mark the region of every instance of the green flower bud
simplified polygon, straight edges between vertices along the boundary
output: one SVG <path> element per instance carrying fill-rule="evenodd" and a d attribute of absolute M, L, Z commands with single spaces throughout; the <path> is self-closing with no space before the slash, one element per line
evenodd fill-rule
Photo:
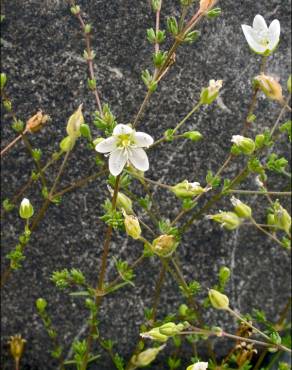
<path fill-rule="evenodd" d="M 287 88 L 290 94 L 292 91 L 292 76 L 290 75 L 287 81 Z"/>
<path fill-rule="evenodd" d="M 228 280 L 229 280 L 231 273 L 230 269 L 228 267 L 224 266 L 220 268 L 219 275 L 219 279 L 221 284 L 224 285 L 225 285 Z"/>
<path fill-rule="evenodd" d="M 80 127 L 80 132 L 83 137 L 90 139 L 91 137 L 91 131 L 89 125 L 85 124 L 81 124 Z"/>
<path fill-rule="evenodd" d="M 1 73 L 0 85 L 1 91 L 5 86 L 7 81 L 7 77 L 5 73 Z"/>
<path fill-rule="evenodd" d="M 216 290 L 212 289 L 210 289 L 208 295 L 211 303 L 213 307 L 217 309 L 221 309 L 225 310 L 229 308 L 229 300 L 227 296 L 221 293 Z"/>
<path fill-rule="evenodd" d="M 256 77 L 255 77 L 254 81 L 255 85 L 261 89 L 262 91 L 269 99 L 274 100 L 281 102 L 283 102 L 282 88 L 278 81 L 273 78 L 273 77 L 265 75 L 266 74 L 262 74 Z"/>
<path fill-rule="evenodd" d="M 124 211 L 124 223 L 126 231 L 127 234 L 134 239 L 139 239 L 141 235 L 141 229 L 138 218 L 134 216 L 130 215 L 127 215 Z"/>
<path fill-rule="evenodd" d="M 132 203 L 131 199 L 129 198 L 124 194 L 120 192 L 118 192 L 117 199 L 117 208 L 123 210 L 129 215 L 133 214 Z"/>
<path fill-rule="evenodd" d="M 4 100 L 3 101 L 3 105 L 5 109 L 7 112 L 11 112 L 12 108 L 12 102 L 10 100 L 6 99 Z"/>
<path fill-rule="evenodd" d="M 80 7 L 77 5 L 75 5 L 70 8 L 72 14 L 75 15 L 79 14 L 80 12 Z"/>
<path fill-rule="evenodd" d="M 131 359 L 131 364 L 136 367 L 143 367 L 148 366 L 151 362 L 155 360 L 159 352 L 164 349 L 165 345 L 163 345 L 157 348 L 150 348 L 138 354 L 133 356 Z"/>
<path fill-rule="evenodd" d="M 209 83 L 209 87 L 205 88 L 204 87 L 201 93 L 200 100 L 201 105 L 202 104 L 208 105 L 210 104 L 218 97 L 220 89 L 222 88 L 223 81 L 221 80 L 216 80 L 218 81 L 212 80 L 210 80 Z"/>
<path fill-rule="evenodd" d="M 256 136 L 255 141 L 255 145 L 256 149 L 259 149 L 263 147 L 265 142 L 265 136 L 262 134 L 260 134 Z"/>
<path fill-rule="evenodd" d="M 188 312 L 188 306 L 185 304 L 181 304 L 179 307 L 179 314 L 182 316 L 186 316 Z"/>
<path fill-rule="evenodd" d="M 82 112 L 82 105 L 83 107 L 82 103 L 78 108 L 70 117 L 67 124 L 66 130 L 69 136 L 70 137 L 74 140 L 75 140 L 81 135 L 80 130 L 81 123 L 82 124 L 84 124 L 84 118 Z"/>
<path fill-rule="evenodd" d="M 66 136 L 65 139 L 64 137 L 60 143 L 60 149 L 64 152 L 69 152 L 73 148 L 75 144 L 75 140 L 70 137 L 71 136 Z"/>
<path fill-rule="evenodd" d="M 152 243 L 152 248 L 151 248 L 153 252 L 154 253 L 161 257 L 168 257 L 173 254 L 173 253 L 176 249 L 178 245 L 178 243 L 176 239 L 173 235 L 168 235 L 164 234 L 155 239 Z"/>
<path fill-rule="evenodd" d="M 155 341 L 164 343 L 168 340 L 168 336 L 164 334 L 161 333 L 158 327 L 156 327 L 147 332 L 140 333 L 140 336 L 143 338 L 150 339 Z"/>
<path fill-rule="evenodd" d="M 274 211 L 275 225 L 280 228 L 280 229 L 285 231 L 288 235 L 290 234 L 291 224 L 291 217 L 287 210 L 282 207 L 278 201 L 276 201 L 274 205 Z"/>
<path fill-rule="evenodd" d="M 251 218 L 252 214 L 252 211 L 250 207 L 238 199 L 232 196 L 231 201 L 234 207 L 234 210 L 239 217 L 244 218 Z"/>
<path fill-rule="evenodd" d="M 203 136 L 202 135 L 200 132 L 196 131 L 191 131 L 183 133 L 183 137 L 184 137 L 191 140 L 192 141 L 196 142 L 197 141 L 201 140 Z"/>
<path fill-rule="evenodd" d="M 47 302 L 46 300 L 42 298 L 38 298 L 36 301 L 36 305 L 37 309 L 40 313 L 44 312 L 47 306 Z"/>
<path fill-rule="evenodd" d="M 255 148 L 255 143 L 252 139 L 239 135 L 233 135 L 231 140 L 234 144 L 243 154 L 250 155 L 254 152 Z"/>
<path fill-rule="evenodd" d="M 84 32 L 85 34 L 89 34 L 91 32 L 92 28 L 91 24 L 86 24 L 84 28 Z"/>
<path fill-rule="evenodd" d="M 34 213 L 34 211 L 33 207 L 30 202 L 27 198 L 24 198 L 21 203 L 20 205 L 19 212 L 20 217 L 24 219 L 28 219 L 32 217 Z"/>
<path fill-rule="evenodd" d="M 171 190 L 177 197 L 182 198 L 186 198 L 193 197 L 197 195 L 201 194 L 207 191 L 207 189 L 202 188 L 198 182 L 190 183 L 186 180 L 182 181 L 184 182 L 179 183 L 176 185 L 171 187 Z"/>
<path fill-rule="evenodd" d="M 228 230 L 233 230 L 239 227 L 241 223 L 241 221 L 237 214 L 233 212 L 220 212 L 220 213 L 213 215 L 208 215 L 207 218 L 219 223 L 223 225 L 221 226 L 225 228 Z"/>
<path fill-rule="evenodd" d="M 158 12 L 156 11 L 160 10 L 161 6 L 161 0 L 152 0 L 152 7 L 154 12 Z"/>
<path fill-rule="evenodd" d="M 184 324 L 180 323 L 181 324 L 176 324 L 172 322 L 167 322 L 169 323 L 164 324 L 161 326 L 159 328 L 160 333 L 169 337 L 174 336 L 178 334 L 183 330 L 184 330 L 186 326 Z"/>
<path fill-rule="evenodd" d="M 12 126 L 13 130 L 17 132 L 18 133 L 23 131 L 24 129 L 24 122 L 20 120 L 14 120 Z"/>

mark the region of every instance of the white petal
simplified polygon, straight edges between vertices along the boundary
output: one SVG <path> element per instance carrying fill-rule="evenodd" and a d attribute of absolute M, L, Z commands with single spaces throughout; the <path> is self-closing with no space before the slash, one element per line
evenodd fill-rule
<path fill-rule="evenodd" d="M 246 39 L 251 49 L 255 51 L 257 53 L 263 53 L 265 52 L 267 48 L 264 46 L 258 43 L 256 38 L 255 35 L 255 31 L 250 26 L 246 25 L 242 25 L 242 29 Z"/>
<path fill-rule="evenodd" d="M 131 148 L 129 151 L 129 160 L 134 167 L 139 170 L 143 171 L 147 171 L 149 168 L 149 163 L 147 155 L 145 151 L 141 148 Z"/>
<path fill-rule="evenodd" d="M 149 135 L 145 133 L 141 132 L 137 132 L 134 134 L 134 138 L 135 144 L 139 147 L 148 147 L 153 144 L 154 141 L 153 138 Z"/>
<path fill-rule="evenodd" d="M 131 134 L 133 130 L 130 126 L 122 124 L 118 124 L 114 129 L 113 131 L 113 135 L 114 135 Z"/>
<path fill-rule="evenodd" d="M 260 15 L 258 15 L 260 14 L 256 15 L 253 21 L 253 28 L 257 31 L 267 31 L 268 29 L 265 19 Z"/>
<path fill-rule="evenodd" d="M 275 19 L 276 20 L 273 20 L 269 27 L 269 49 L 272 50 L 276 47 L 279 41 L 280 37 L 280 24 L 279 20 Z"/>
<path fill-rule="evenodd" d="M 128 159 L 127 152 L 123 149 L 117 149 L 112 152 L 111 153 L 109 159 L 109 169 L 112 175 L 117 176 L 121 173 Z"/>
<path fill-rule="evenodd" d="M 115 137 L 110 137 L 102 141 L 98 144 L 96 145 L 95 150 L 101 153 L 107 153 L 112 151 L 116 149 L 116 141 L 117 141 Z"/>

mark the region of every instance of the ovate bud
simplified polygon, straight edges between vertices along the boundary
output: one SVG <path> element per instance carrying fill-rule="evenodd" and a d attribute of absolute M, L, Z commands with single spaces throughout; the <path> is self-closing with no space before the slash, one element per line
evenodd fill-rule
<path fill-rule="evenodd" d="M 182 181 L 184 182 L 179 183 L 176 185 L 171 187 L 171 190 L 177 197 L 182 198 L 186 198 L 193 197 L 207 191 L 206 189 L 202 188 L 198 182 L 190 183 L 186 180 Z"/>
<path fill-rule="evenodd" d="M 153 241 L 152 246 L 152 251 L 156 254 L 161 257 L 168 257 L 174 252 L 178 245 L 178 243 L 176 239 L 173 235 L 166 235 L 166 234 L 160 236 Z"/>
<path fill-rule="evenodd" d="M 165 324 L 164 324 L 161 326 L 159 328 L 160 333 L 169 337 L 174 336 L 178 334 L 188 326 L 190 325 L 185 325 L 181 323 L 177 324 L 173 323 L 174 322 L 169 322 Z"/>
<path fill-rule="evenodd" d="M 191 140 L 192 141 L 196 142 L 197 141 L 201 140 L 203 136 L 202 135 L 200 132 L 196 131 L 191 131 L 183 133 L 183 137 L 184 137 Z"/>
<path fill-rule="evenodd" d="M 81 135 L 80 131 L 80 127 L 83 123 L 84 125 L 84 118 L 82 112 L 82 105 L 83 107 L 82 103 L 78 108 L 70 117 L 67 124 L 66 130 L 68 134 L 71 139 L 75 140 Z"/>
<path fill-rule="evenodd" d="M 156 327 L 147 332 L 140 333 L 140 336 L 143 338 L 149 339 L 160 342 L 164 343 L 168 340 L 168 336 L 161 333 L 158 327 Z"/>
<path fill-rule="evenodd" d="M 250 207 L 238 199 L 232 196 L 231 201 L 234 207 L 234 209 L 237 215 L 242 218 L 251 218 L 252 214 L 252 211 Z"/>
<path fill-rule="evenodd" d="M 218 97 L 220 89 L 222 88 L 223 81 L 221 80 L 216 80 L 218 81 L 212 80 L 209 81 L 209 85 L 207 88 L 203 88 L 203 89 L 201 93 L 200 100 L 201 104 L 205 104 L 208 105 L 210 104 Z"/>
<path fill-rule="evenodd" d="M 277 201 L 274 206 L 274 215 L 275 225 L 286 232 L 289 236 L 290 233 L 291 225 L 291 217 L 287 210 L 282 207 L 278 201 Z"/>
<path fill-rule="evenodd" d="M 214 289 L 210 289 L 208 295 L 211 303 L 213 307 L 217 309 L 221 309 L 225 310 L 229 308 L 229 300 L 227 296 Z"/>
<path fill-rule="evenodd" d="M 193 364 L 189 366 L 188 366 L 186 370 L 207 370 L 208 366 L 208 362 L 198 362 Z"/>
<path fill-rule="evenodd" d="M 30 202 L 27 198 L 24 198 L 21 203 L 20 205 L 19 212 L 20 217 L 24 219 L 28 219 L 32 217 L 34 213 L 34 211 L 33 207 Z"/>
<path fill-rule="evenodd" d="M 282 88 L 278 81 L 274 78 L 270 76 L 264 75 L 266 74 L 261 74 L 254 78 L 255 83 L 269 99 L 274 100 L 281 102 L 283 102 Z"/>
<path fill-rule="evenodd" d="M 165 345 L 163 345 L 157 348 L 150 348 L 142 352 L 137 355 L 134 355 L 131 359 L 131 364 L 136 367 L 144 367 L 148 365 L 153 361 L 154 361 L 160 351 L 164 349 Z"/>
<path fill-rule="evenodd" d="M 229 230 L 233 230 L 239 227 L 241 223 L 241 221 L 237 214 L 233 212 L 220 212 L 220 213 L 213 215 L 208 215 L 207 218 L 219 223 L 225 228 Z"/>
<path fill-rule="evenodd" d="M 219 275 L 220 284 L 225 285 L 228 280 L 229 280 L 231 273 L 230 269 L 228 267 L 224 266 L 220 268 Z"/>
<path fill-rule="evenodd" d="M 249 138 L 239 135 L 233 135 L 231 140 L 238 149 L 243 153 L 247 155 L 251 155 L 254 152 L 255 148 L 255 144 L 253 140 Z"/>
<path fill-rule="evenodd" d="M 47 302 L 46 300 L 42 298 L 38 298 L 36 301 L 36 305 L 37 309 L 40 313 L 44 312 L 47 306 Z"/>
<path fill-rule="evenodd" d="M 124 223 L 126 231 L 127 234 L 134 239 L 139 239 L 141 235 L 141 230 L 138 218 L 134 216 L 130 215 L 127 215 L 125 212 L 124 215 Z"/>
<path fill-rule="evenodd" d="M 132 203 L 131 199 L 126 196 L 126 195 L 120 192 L 118 192 L 117 199 L 117 203 L 116 203 L 118 208 L 125 211 L 128 214 L 133 214 Z M 112 191 L 111 192 L 112 194 Z"/>
<path fill-rule="evenodd" d="M 75 143 L 75 139 L 73 139 L 69 136 L 64 137 L 60 143 L 60 149 L 64 152 L 69 152 L 73 148 Z"/>
<path fill-rule="evenodd" d="M 12 356 L 17 364 L 19 364 L 19 362 L 23 353 L 24 349 L 24 345 L 26 342 L 26 340 L 21 337 L 21 335 L 17 334 L 19 335 L 11 336 L 10 339 L 8 343 L 10 344 L 10 351 Z"/>

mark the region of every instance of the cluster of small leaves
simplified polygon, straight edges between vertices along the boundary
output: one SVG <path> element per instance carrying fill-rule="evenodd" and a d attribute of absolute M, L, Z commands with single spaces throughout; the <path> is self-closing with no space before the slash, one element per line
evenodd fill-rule
<path fill-rule="evenodd" d="M 289 140 L 291 143 L 292 139 L 292 121 L 290 120 L 286 122 L 280 126 L 280 131 L 282 132 L 286 132 L 288 135 Z"/>
<path fill-rule="evenodd" d="M 198 281 L 194 280 L 187 284 L 187 287 L 179 286 L 179 287 L 182 292 L 184 296 L 188 298 L 188 297 L 197 295 L 200 291 L 201 289 L 201 285 Z"/>
<path fill-rule="evenodd" d="M 132 181 L 132 177 L 125 173 L 121 173 L 123 174 L 120 177 L 119 184 L 119 188 L 122 189 L 128 189 Z M 112 187 L 110 188 L 114 188 L 116 183 L 116 177 L 111 174 L 110 174 L 108 178 L 108 184 Z"/>
<path fill-rule="evenodd" d="M 150 210 L 152 206 L 152 203 L 149 195 L 147 195 L 144 197 L 139 198 L 138 202 L 141 207 L 146 210 Z"/>
<path fill-rule="evenodd" d="M 121 278 L 126 282 L 132 285 L 134 285 L 132 281 L 134 279 L 135 275 L 133 270 L 129 265 L 127 261 L 124 261 L 120 259 L 119 260 L 115 260 L 115 266 Z"/>
<path fill-rule="evenodd" d="M 100 342 L 103 348 L 108 351 L 111 355 L 112 359 L 117 370 L 125 370 L 125 362 L 123 358 L 117 353 L 114 354 L 113 351 L 114 343 L 112 340 L 108 339 L 101 340 Z"/>
<path fill-rule="evenodd" d="M 267 168 L 271 171 L 278 173 L 282 173 L 284 172 L 287 165 L 288 165 L 288 161 L 283 157 L 278 158 L 278 155 L 274 153 L 272 153 L 269 157 L 267 161 Z"/>
<path fill-rule="evenodd" d="M 206 183 L 212 187 L 214 189 L 219 187 L 221 183 L 221 180 L 219 176 L 215 176 L 211 170 L 208 170 L 206 177 Z"/>
<path fill-rule="evenodd" d="M 66 269 L 65 269 L 58 271 L 53 272 L 51 279 L 56 286 L 60 289 L 64 289 L 74 285 L 80 286 L 84 286 L 86 282 L 85 278 L 83 274 L 80 270 L 74 268 L 70 270 Z"/>
<path fill-rule="evenodd" d="M 153 93 L 154 92 L 156 91 L 158 84 L 156 80 L 154 78 L 147 69 L 142 72 L 141 77 L 148 90 Z"/>
<path fill-rule="evenodd" d="M 108 225 L 112 226 L 115 229 L 124 230 L 124 218 L 122 212 L 112 208 L 112 204 L 110 200 L 106 199 L 103 205 L 103 208 L 105 212 L 105 214 L 99 218 L 103 221 Z"/>
<path fill-rule="evenodd" d="M 115 117 L 111 111 L 109 106 L 108 104 L 104 104 L 102 108 L 102 115 L 100 112 L 96 111 L 94 115 L 94 119 L 93 121 L 95 126 L 100 130 L 107 136 L 111 136 L 114 129 L 117 123 Z"/>
<path fill-rule="evenodd" d="M 21 267 L 21 263 L 25 258 L 24 253 L 23 255 L 23 250 L 30 239 L 30 234 L 31 234 L 30 230 L 26 227 L 24 233 L 19 236 L 19 242 L 13 250 L 9 252 L 6 256 L 6 258 L 10 260 L 10 265 L 11 269 L 16 270 L 20 268 Z"/>
<path fill-rule="evenodd" d="M 15 207 L 15 205 L 7 198 L 5 199 L 4 199 L 2 203 L 3 209 L 7 212 L 11 212 Z"/>
<path fill-rule="evenodd" d="M 178 241 L 180 238 L 180 233 L 178 228 L 174 226 L 172 226 L 170 220 L 166 219 L 163 219 L 159 221 L 158 225 L 159 229 L 162 234 L 166 234 L 175 236 Z"/>

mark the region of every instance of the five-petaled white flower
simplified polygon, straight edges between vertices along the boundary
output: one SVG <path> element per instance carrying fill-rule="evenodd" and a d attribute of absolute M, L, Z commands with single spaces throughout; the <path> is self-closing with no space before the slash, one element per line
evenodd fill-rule
<path fill-rule="evenodd" d="M 273 20 L 269 27 L 267 25 L 264 18 L 260 15 L 256 15 L 253 21 L 253 27 L 246 25 L 242 25 L 242 29 L 246 39 L 251 49 L 256 53 L 261 54 L 268 55 L 272 53 L 277 46 L 279 42 L 280 36 L 280 23 L 278 19 Z"/>
<path fill-rule="evenodd" d="M 148 147 L 153 144 L 153 138 L 148 134 L 141 132 L 137 132 L 128 125 L 118 124 L 113 131 L 113 135 L 96 145 L 96 151 L 103 153 L 109 153 L 109 169 L 112 175 L 118 176 L 122 171 L 127 162 L 128 162 L 137 169 L 143 172 L 149 170 L 149 165 L 148 158 L 143 148 Z"/>

